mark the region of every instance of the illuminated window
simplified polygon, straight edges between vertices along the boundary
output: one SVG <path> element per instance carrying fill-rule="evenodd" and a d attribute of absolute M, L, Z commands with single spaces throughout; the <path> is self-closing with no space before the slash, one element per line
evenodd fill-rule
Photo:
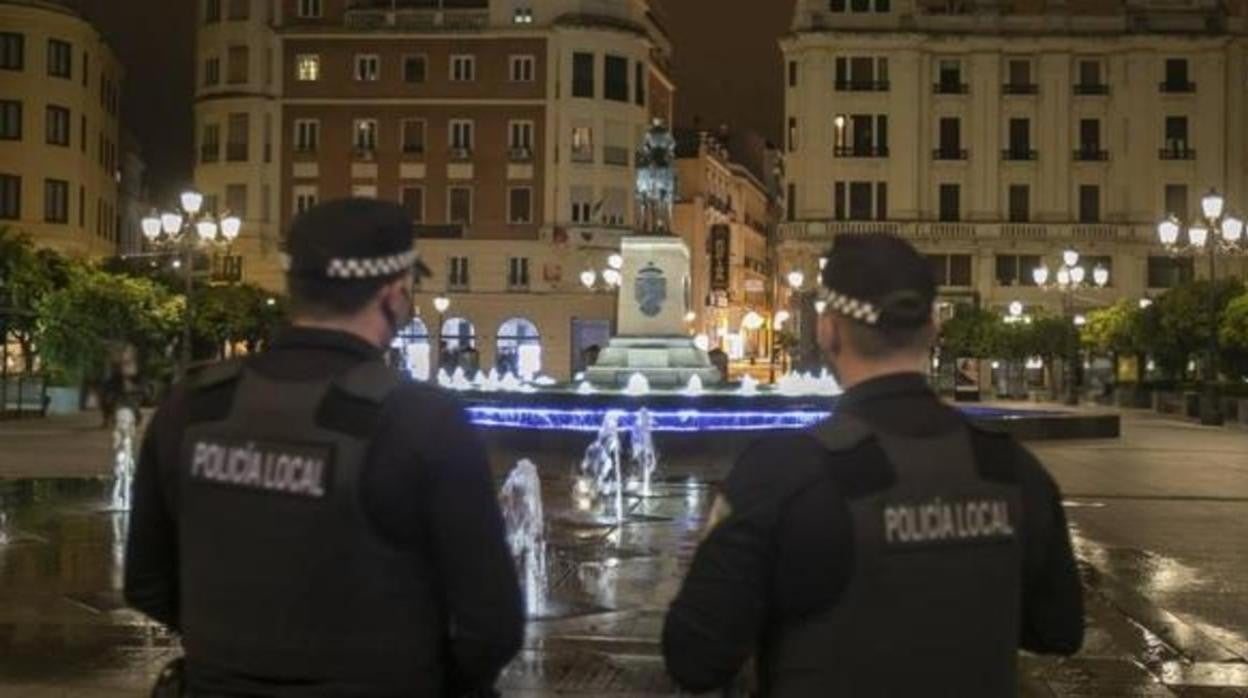
<path fill-rule="evenodd" d="M 320 66 L 319 54 L 301 54 L 296 57 L 297 77 L 297 81 L 315 81 L 319 80 Z"/>

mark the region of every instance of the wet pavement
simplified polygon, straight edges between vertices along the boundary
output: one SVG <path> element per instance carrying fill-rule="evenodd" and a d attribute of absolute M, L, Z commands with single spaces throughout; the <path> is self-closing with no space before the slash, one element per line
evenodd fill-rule
<path fill-rule="evenodd" d="M 1248 696 L 1248 432 L 1207 429 L 1149 417 L 1124 419 L 1124 438 L 1118 441 L 1047 443 L 1034 448 L 1063 486 L 1086 581 L 1089 631 L 1083 652 L 1071 659 L 1020 657 L 1023 696 Z M 78 462 L 61 471 L 59 463 L 90 453 L 104 440 L 67 422 L 25 426 L 15 441 L 9 424 L 0 424 L 0 507 L 8 513 L 13 540 L 0 548 L 0 697 L 112 697 L 145 695 L 155 671 L 178 652 L 176 639 L 122 606 L 118 590 L 126 515 L 107 511 L 109 481 L 81 476 L 107 470 L 106 450 L 98 468 Z M 713 492 L 727 465 L 687 457 L 666 466 L 651 498 L 629 497 L 627 522 L 619 526 L 576 506 L 570 496 L 571 456 L 566 462 L 541 463 L 551 550 L 549 607 L 532 623 L 524 652 L 506 670 L 499 685 L 507 696 L 632 696 L 676 694 L 662 670 L 658 639 L 664 610 L 691 556 Z M 499 452 L 495 454 L 500 477 L 514 454 Z M 21 456 L 30 447 L 71 454 Z"/>

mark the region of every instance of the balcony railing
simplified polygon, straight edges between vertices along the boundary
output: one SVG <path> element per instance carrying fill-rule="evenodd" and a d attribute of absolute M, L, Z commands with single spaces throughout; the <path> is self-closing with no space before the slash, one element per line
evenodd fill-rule
<path fill-rule="evenodd" d="M 1159 158 L 1163 160 L 1192 160 L 1196 159 L 1196 153 L 1195 149 L 1184 147 L 1170 147 L 1160 149 L 1159 154 Z"/>
<path fill-rule="evenodd" d="M 472 160 L 473 152 L 472 148 L 466 147 L 452 147 L 449 152 L 451 160 L 460 162 Z"/>
<path fill-rule="evenodd" d="M 1082 96 L 1109 95 L 1109 86 L 1106 84 L 1100 84 L 1088 83 L 1086 84 L 1075 84 L 1073 87 L 1074 94 Z"/>
<path fill-rule="evenodd" d="M 571 160 L 575 163 L 594 163 L 594 152 L 592 148 L 574 148 L 571 153 Z"/>
<path fill-rule="evenodd" d="M 965 95 L 969 93 L 969 84 L 961 82 L 954 82 L 942 81 L 934 84 L 934 94 Z"/>
<path fill-rule="evenodd" d="M 1196 83 L 1189 81 L 1163 81 L 1159 83 L 1159 90 L 1163 93 L 1194 93 L 1196 90 Z"/>
<path fill-rule="evenodd" d="M 967 160 L 969 156 L 968 150 L 963 148 L 962 149 L 949 147 L 940 147 L 933 150 L 933 159 L 938 160 Z"/>
<path fill-rule="evenodd" d="M 862 92 L 885 92 L 890 90 L 890 82 L 886 80 L 854 80 L 836 80 L 835 85 L 835 91 Z"/>
<path fill-rule="evenodd" d="M 1002 88 L 1003 94 L 1010 95 L 1034 95 L 1038 94 L 1038 85 L 1034 83 L 1005 83 Z"/>
<path fill-rule="evenodd" d="M 527 147 L 513 147 L 508 149 L 508 157 L 510 161 L 518 163 L 531 162 L 533 159 L 533 152 L 531 148 Z"/>
<path fill-rule="evenodd" d="M 363 147 L 358 145 L 353 148 L 352 154 L 354 160 L 358 161 L 373 162 L 376 158 L 376 149 L 369 147 Z"/>
<path fill-rule="evenodd" d="M 889 233 L 910 238 L 991 242 L 997 239 L 1011 244 L 1021 241 L 1063 241 L 1082 242 L 1105 241 L 1134 241 L 1151 243 L 1157 234 L 1152 224 L 1139 225 L 1106 223 L 979 223 L 923 221 L 850 221 L 802 220 L 778 224 L 777 234 L 780 241 L 824 241 L 843 234 Z"/>
<path fill-rule="evenodd" d="M 431 0 L 350 0 L 345 15 L 345 25 L 352 30 L 376 30 L 397 29 L 435 31 L 451 31 L 482 30 L 488 27 L 489 19 L 488 7 L 483 0 L 472 0 L 441 3 Z M 438 5 L 455 5 L 453 7 Z"/>
<path fill-rule="evenodd" d="M 1018 147 L 1013 147 L 1002 150 L 1002 159 L 1008 161 L 1034 161 L 1038 159 L 1038 151 L 1033 149 Z"/>
<path fill-rule="evenodd" d="M 200 151 L 200 163 L 213 163 L 218 162 L 220 155 L 220 148 L 218 143 L 202 145 Z"/>
<path fill-rule="evenodd" d="M 612 146 L 604 146 L 603 151 L 603 160 L 604 164 L 626 167 L 630 165 L 630 159 L 631 151 L 628 147 Z"/>
<path fill-rule="evenodd" d="M 420 143 L 405 143 L 402 148 L 402 154 L 407 157 L 414 157 L 423 156 L 425 152 L 424 144 Z"/>
<path fill-rule="evenodd" d="M 834 151 L 834 157 L 865 158 L 882 158 L 889 156 L 889 150 L 887 146 L 835 146 Z"/>
<path fill-rule="evenodd" d="M 1073 152 L 1073 159 L 1076 161 L 1109 161 L 1109 155 L 1107 150 L 1088 146 L 1079 148 Z"/>

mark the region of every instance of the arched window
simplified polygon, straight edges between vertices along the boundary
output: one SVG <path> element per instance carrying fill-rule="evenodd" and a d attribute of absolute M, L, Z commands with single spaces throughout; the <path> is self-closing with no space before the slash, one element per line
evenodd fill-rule
<path fill-rule="evenodd" d="M 524 318 L 512 318 L 503 322 L 499 329 L 497 337 L 497 355 L 496 368 L 500 374 L 512 373 L 524 378 L 532 378 L 541 372 L 542 362 L 542 348 L 538 329 L 532 321 Z"/>
<path fill-rule="evenodd" d="M 476 337 L 475 326 L 463 317 L 450 317 L 443 322 L 441 337 L 442 353 L 440 357 L 440 367 L 450 373 L 454 372 L 456 368 L 462 368 L 468 376 L 474 375 L 479 368 L 476 347 Z"/>
<path fill-rule="evenodd" d="M 419 318 L 414 318 L 411 323 L 401 330 L 393 341 L 391 346 L 397 357 L 398 368 L 417 380 L 425 381 L 430 378 L 431 355 L 431 343 L 427 325 Z"/>

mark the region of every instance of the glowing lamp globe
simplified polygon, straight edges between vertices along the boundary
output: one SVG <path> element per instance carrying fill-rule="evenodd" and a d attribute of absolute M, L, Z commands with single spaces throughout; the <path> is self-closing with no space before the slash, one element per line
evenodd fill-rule
<path fill-rule="evenodd" d="M 1024 307 L 1022 303 L 1018 301 L 1012 301 L 1009 306 L 1009 314 L 1013 317 L 1018 317 L 1022 315 L 1024 310 Z"/>
<path fill-rule="evenodd" d="M 1212 190 L 1202 198 L 1201 203 L 1202 211 L 1207 219 L 1213 220 L 1221 217 L 1224 211 L 1225 201 L 1224 197 L 1215 190 Z"/>
<path fill-rule="evenodd" d="M 174 235 L 182 228 L 183 219 L 181 215 L 174 213 L 166 213 L 161 216 L 161 225 L 164 232 L 169 235 Z"/>
<path fill-rule="evenodd" d="M 1110 273 L 1106 267 L 1098 265 L 1093 271 L 1093 280 L 1096 285 L 1100 287 L 1104 287 L 1109 283 Z"/>
<path fill-rule="evenodd" d="M 1050 272 L 1048 268 L 1042 265 L 1037 267 L 1032 270 L 1032 274 L 1033 280 L 1037 286 L 1043 286 L 1047 284 Z"/>
<path fill-rule="evenodd" d="M 826 312 L 827 306 L 827 302 L 823 300 L 818 300 L 814 302 L 814 308 L 817 314 L 822 315 Z"/>
<path fill-rule="evenodd" d="M 196 231 L 201 240 L 205 242 L 209 242 L 215 239 L 219 228 L 215 222 L 207 220 L 196 222 Z"/>
<path fill-rule="evenodd" d="M 1209 232 L 1208 228 L 1202 225 L 1193 225 L 1188 231 L 1190 243 L 1194 247 L 1203 249 L 1208 242 Z"/>
<path fill-rule="evenodd" d="M 758 330 L 764 324 L 764 320 L 761 315 L 754 311 L 749 311 L 744 317 L 742 321 L 742 325 L 746 330 L 753 331 Z"/>
<path fill-rule="evenodd" d="M 234 241 L 238 236 L 241 230 L 242 223 L 240 217 L 231 215 L 221 220 L 220 227 L 221 233 L 228 242 Z"/>
<path fill-rule="evenodd" d="M 1077 251 L 1069 249 L 1063 252 L 1063 261 L 1066 266 L 1073 267 L 1078 264 L 1080 257 L 1079 253 Z"/>
<path fill-rule="evenodd" d="M 620 271 L 612 268 L 603 271 L 602 276 L 604 281 L 612 288 L 619 287 L 622 282 L 622 276 Z"/>
<path fill-rule="evenodd" d="M 597 278 L 597 274 L 592 270 L 585 270 L 580 275 L 580 282 L 588 289 L 592 289 L 596 282 Z"/>
<path fill-rule="evenodd" d="M 1087 324 L 1086 316 L 1081 314 L 1074 316 L 1073 321 L 1074 325 L 1081 327 Z"/>
<path fill-rule="evenodd" d="M 608 257 L 608 265 L 610 269 L 618 271 L 622 269 L 624 262 L 623 257 L 619 254 L 613 254 Z"/>
<path fill-rule="evenodd" d="M 1068 286 L 1071 282 L 1071 270 L 1067 268 L 1062 268 L 1057 273 L 1057 283 L 1062 286 Z"/>
<path fill-rule="evenodd" d="M 1086 270 L 1082 267 L 1072 267 L 1070 270 L 1070 280 L 1077 285 L 1083 283 L 1086 277 Z"/>
<path fill-rule="evenodd" d="M 775 314 L 774 319 L 774 324 L 777 329 L 781 328 L 791 317 L 791 315 L 788 311 L 782 310 Z"/>
<path fill-rule="evenodd" d="M 191 216 L 197 215 L 201 210 L 204 198 L 202 194 L 192 190 L 184 191 L 180 196 L 180 203 L 183 210 Z"/>
<path fill-rule="evenodd" d="M 154 242 L 160 235 L 162 231 L 162 223 L 160 218 L 154 212 L 153 214 L 143 218 L 141 222 L 141 226 L 143 234 L 147 240 Z"/>
<path fill-rule="evenodd" d="M 794 270 L 789 273 L 787 277 L 788 284 L 795 290 L 799 289 L 803 286 L 805 279 L 804 274 L 799 270 Z"/>
<path fill-rule="evenodd" d="M 1239 242 L 1243 236 L 1244 230 L 1244 221 L 1232 216 L 1226 218 L 1222 223 L 1221 229 L 1223 239 L 1228 243 L 1235 244 Z"/>
<path fill-rule="evenodd" d="M 433 299 L 433 304 L 436 311 L 441 314 L 446 312 L 449 308 L 450 304 L 450 299 L 444 296 L 440 296 Z"/>
<path fill-rule="evenodd" d="M 1170 246 L 1177 244 L 1178 239 L 1180 232 L 1180 227 L 1177 221 L 1173 218 L 1169 218 L 1158 223 L 1158 232 L 1159 238 L 1163 245 Z"/>

